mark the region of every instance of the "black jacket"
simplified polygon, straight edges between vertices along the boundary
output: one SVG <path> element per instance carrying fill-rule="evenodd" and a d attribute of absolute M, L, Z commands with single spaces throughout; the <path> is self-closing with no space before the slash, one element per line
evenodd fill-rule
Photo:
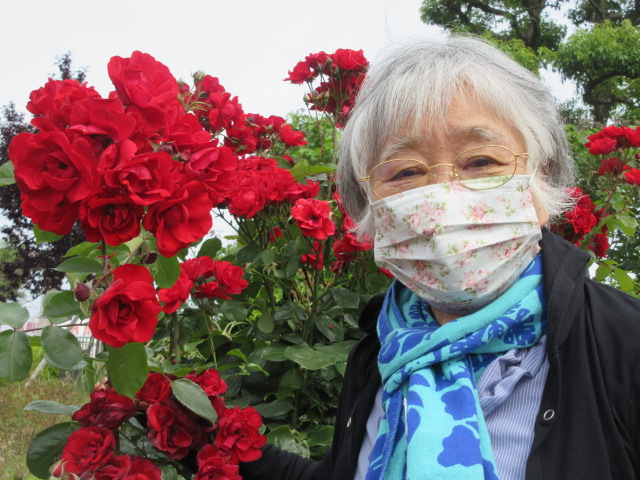
<path fill-rule="evenodd" d="M 526 479 L 640 479 L 640 301 L 609 287 L 586 278 L 585 270 L 589 255 L 553 234 L 545 231 L 541 245 L 548 320 L 547 347 L 549 370 L 535 426 L 534 439 L 526 470 Z M 365 333 L 350 354 L 338 411 L 332 448 L 320 462 L 314 462 L 270 446 L 265 447 L 261 460 L 241 466 L 245 480 L 286 480 L 303 479 L 326 480 L 353 480 L 360 448 L 366 432 L 366 423 L 381 381 L 377 366 L 377 355 L 380 347 L 375 330 L 377 315 L 384 297 L 377 294 L 367 305 L 360 316 L 360 326 Z"/>

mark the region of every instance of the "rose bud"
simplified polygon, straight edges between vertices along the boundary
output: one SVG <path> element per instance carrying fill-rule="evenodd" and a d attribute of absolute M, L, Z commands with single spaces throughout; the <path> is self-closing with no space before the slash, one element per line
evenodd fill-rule
<path fill-rule="evenodd" d="M 158 257 L 158 252 L 148 251 L 141 256 L 141 262 L 146 265 L 149 265 L 155 263 Z"/>
<path fill-rule="evenodd" d="M 77 301 L 82 302 L 88 300 L 90 296 L 90 287 L 86 284 L 81 282 L 77 282 L 74 290 L 74 294 Z"/>

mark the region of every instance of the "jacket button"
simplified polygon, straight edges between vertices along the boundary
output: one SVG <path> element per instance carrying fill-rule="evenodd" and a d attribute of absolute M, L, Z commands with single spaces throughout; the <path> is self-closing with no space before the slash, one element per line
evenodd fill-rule
<path fill-rule="evenodd" d="M 554 418 L 555 416 L 555 411 L 552 409 L 548 409 L 550 410 L 545 411 L 543 415 L 543 420 L 548 421 Z"/>
<path fill-rule="evenodd" d="M 352 422 L 352 417 L 349 417 L 348 421 L 347 422 L 346 427 L 349 428 L 351 426 Z"/>

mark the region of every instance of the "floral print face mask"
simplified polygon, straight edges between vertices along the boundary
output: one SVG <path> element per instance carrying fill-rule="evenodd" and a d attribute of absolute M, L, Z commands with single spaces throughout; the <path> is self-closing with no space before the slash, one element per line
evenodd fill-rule
<path fill-rule="evenodd" d="M 512 285 L 540 250 L 541 229 L 533 203 L 530 184 L 531 176 L 515 176 L 506 183 L 496 188 L 483 190 L 471 190 L 454 181 L 425 186 L 384 198 L 370 205 L 375 218 L 374 256 L 378 266 L 388 269 L 398 280 L 434 307 L 454 314 L 463 315 L 476 311 L 492 302 Z M 481 183 L 492 179 L 478 179 L 476 188 L 488 188 Z"/>

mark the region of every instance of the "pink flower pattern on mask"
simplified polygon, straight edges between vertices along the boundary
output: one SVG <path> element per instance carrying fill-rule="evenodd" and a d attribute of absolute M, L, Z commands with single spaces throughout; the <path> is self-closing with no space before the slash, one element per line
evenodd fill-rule
<path fill-rule="evenodd" d="M 511 286 L 538 252 L 541 234 L 530 186 L 531 176 L 515 176 L 507 183 L 497 188 L 486 190 L 470 190 L 454 182 L 430 185 L 391 196 L 372 203 L 371 208 L 375 218 L 376 232 L 374 251 L 377 264 L 388 270 L 410 289 L 436 307 L 457 314 L 467 314 L 486 306 Z"/>

